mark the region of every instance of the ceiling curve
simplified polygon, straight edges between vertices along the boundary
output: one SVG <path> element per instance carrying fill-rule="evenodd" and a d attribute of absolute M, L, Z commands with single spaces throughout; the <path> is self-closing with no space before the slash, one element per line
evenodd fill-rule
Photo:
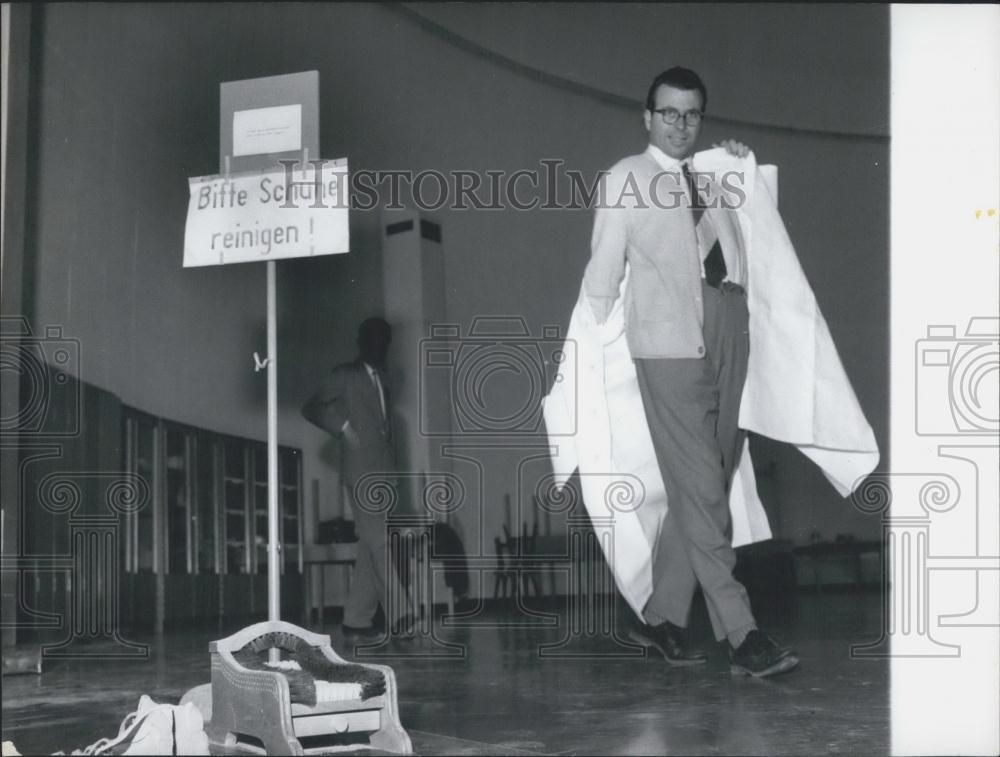
<path fill-rule="evenodd" d="M 640 107 L 649 81 L 657 72 L 673 65 L 684 65 L 700 72 L 710 92 L 709 113 L 720 121 L 751 124 L 779 130 L 814 132 L 847 138 L 884 139 L 889 132 L 889 7 L 877 5 L 769 4 L 656 4 L 586 3 L 450 4 L 421 3 L 396 6 L 400 14 L 447 42 L 553 84 L 626 107 Z"/>

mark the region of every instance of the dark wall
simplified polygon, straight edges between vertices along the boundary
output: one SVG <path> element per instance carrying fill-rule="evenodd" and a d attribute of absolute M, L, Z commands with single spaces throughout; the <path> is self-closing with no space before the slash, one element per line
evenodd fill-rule
<path fill-rule="evenodd" d="M 469 18 L 490 21 L 477 39 L 521 60 L 522 68 L 451 39 L 402 10 L 376 5 L 226 4 L 55 4 L 40 8 L 32 209 L 29 242 L 34 270 L 34 324 L 58 324 L 81 343 L 82 378 L 153 414 L 229 433 L 264 437 L 265 375 L 253 373 L 251 354 L 264 348 L 264 269 L 253 265 L 181 269 L 188 177 L 218 171 L 218 83 L 315 68 L 320 74 L 323 157 L 349 157 L 351 169 L 535 169 L 547 157 L 591 174 L 646 146 L 638 102 L 652 74 L 676 60 L 657 51 L 673 48 L 704 69 L 720 121 L 706 124 L 704 140 L 735 137 L 753 146 L 761 162 L 779 165 L 780 207 L 851 379 L 883 449 L 887 442 L 888 143 L 883 134 L 888 94 L 888 10 L 865 5 L 845 14 L 763 11 L 756 6 L 646 8 L 643 13 L 602 5 L 571 16 L 542 7 L 417 6 L 422 11 L 471 35 Z M 520 314 L 537 333 L 543 324 L 567 324 L 589 253 L 590 211 L 442 212 L 448 320 L 467 325 L 477 315 Z M 354 326 L 382 303 L 377 213 L 354 212 L 351 254 L 279 263 L 279 391 L 281 442 L 303 448 L 306 485 L 327 470 L 318 450 L 325 438 L 299 420 L 296 407 L 334 361 L 351 358 Z M 879 525 L 840 500 L 812 464 L 791 450 L 767 444 L 760 446 L 760 464 L 775 463 L 772 479 L 761 483 L 779 534 L 803 541 L 812 530 L 876 535 Z M 497 489 L 515 489 L 506 468 L 497 473 Z M 486 514 L 486 534 L 500 529 L 496 510 Z M 835 103 L 834 111 L 816 117 L 812 102 Z M 749 57 L 734 51 L 734 36 L 751 45 Z M 584 88 L 562 87 L 560 76 L 587 84 Z M 486 456 L 485 469 L 502 464 Z"/>

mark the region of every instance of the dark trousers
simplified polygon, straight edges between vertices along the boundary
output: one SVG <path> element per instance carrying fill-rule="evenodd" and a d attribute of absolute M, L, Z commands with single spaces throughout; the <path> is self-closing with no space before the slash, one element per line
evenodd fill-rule
<path fill-rule="evenodd" d="M 387 625 L 395 624 L 398 619 L 410 611 L 409 596 L 399 579 L 398 573 L 387 549 L 386 514 L 381 512 L 370 512 L 356 503 L 352 487 L 346 487 L 345 491 L 350 498 L 358 537 L 357 556 L 352 573 L 350 587 L 344 613 L 344 624 L 358 628 L 371 626 L 378 607 L 382 606 Z"/>
<path fill-rule="evenodd" d="M 755 623 L 745 589 L 733 576 L 736 559 L 731 543 L 731 522 L 728 500 L 730 483 L 744 445 L 745 432 L 738 428 L 740 401 L 746 375 L 749 347 L 747 298 L 742 289 L 725 284 L 719 290 L 703 283 L 705 359 L 635 359 L 641 396 L 668 499 L 668 511 L 655 550 L 653 562 L 653 593 L 643 612 L 648 622 L 656 624 L 666 621 L 686 627 L 695 587 L 701 585 L 716 638 L 722 640 L 729 633 Z"/>

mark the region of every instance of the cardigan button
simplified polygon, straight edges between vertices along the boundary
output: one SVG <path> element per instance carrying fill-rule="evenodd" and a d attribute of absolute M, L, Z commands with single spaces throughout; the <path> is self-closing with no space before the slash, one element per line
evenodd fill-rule
<path fill-rule="evenodd" d="M 697 350 L 697 351 L 699 355 L 704 354 L 704 346 L 699 346 Z"/>

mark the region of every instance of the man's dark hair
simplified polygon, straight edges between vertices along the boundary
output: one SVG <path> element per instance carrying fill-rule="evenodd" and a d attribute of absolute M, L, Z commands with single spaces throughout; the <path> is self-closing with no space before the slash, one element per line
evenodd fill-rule
<path fill-rule="evenodd" d="M 379 340 L 383 340 L 387 342 L 391 340 L 391 328 L 388 322 L 382 318 L 378 317 L 369 317 L 360 324 L 358 332 L 358 339 L 366 341 L 373 337 Z"/>
<path fill-rule="evenodd" d="M 651 111 L 656 107 L 655 97 L 657 89 L 662 85 L 666 85 L 683 90 L 696 90 L 700 92 L 702 100 L 701 110 L 705 111 L 707 107 L 707 89 L 698 74 L 689 69 L 681 67 L 673 67 L 657 75 L 649 88 L 646 100 L 646 110 Z"/>

